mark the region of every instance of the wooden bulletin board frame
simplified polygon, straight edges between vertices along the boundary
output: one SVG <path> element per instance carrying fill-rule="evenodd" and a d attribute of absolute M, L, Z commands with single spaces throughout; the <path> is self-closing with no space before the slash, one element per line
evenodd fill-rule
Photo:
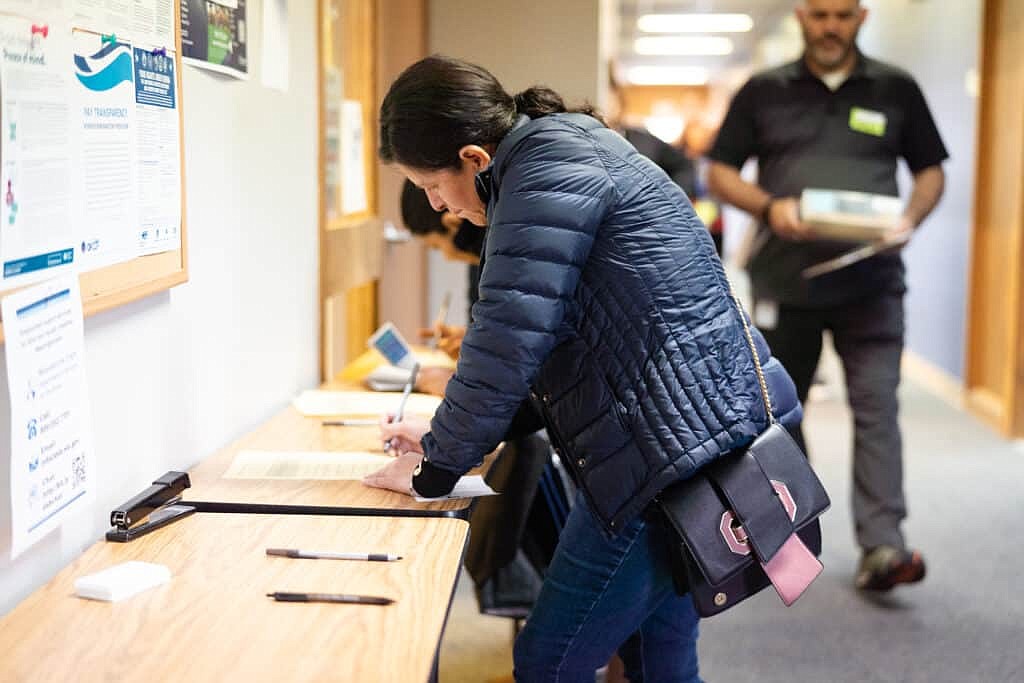
<path fill-rule="evenodd" d="M 377 0 L 318 0 L 319 177 L 320 211 L 319 245 L 320 249 L 321 379 L 329 379 L 347 362 L 365 350 L 365 342 L 377 325 L 377 281 L 381 273 L 383 232 L 378 210 L 377 117 L 378 101 L 376 87 L 377 57 Z M 330 168 L 343 152 L 337 117 L 342 100 L 358 101 L 362 109 L 362 168 L 367 202 L 365 211 L 344 214 L 340 198 L 343 180 L 340 167 Z"/>
<path fill-rule="evenodd" d="M 180 249 L 141 256 L 128 261 L 104 267 L 79 276 L 84 316 L 90 316 L 151 295 L 188 281 L 186 206 L 184 112 L 182 85 L 182 58 L 180 12 L 180 0 L 174 0 L 173 7 L 174 12 L 176 97 L 178 111 L 180 192 Z M 0 344 L 4 341 L 3 328 L 0 324 Z M 0 294 L 1 298 L 10 292 Z"/>

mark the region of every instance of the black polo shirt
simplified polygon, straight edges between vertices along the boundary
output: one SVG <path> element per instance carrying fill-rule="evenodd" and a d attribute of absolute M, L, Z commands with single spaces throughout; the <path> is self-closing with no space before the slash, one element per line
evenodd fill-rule
<path fill-rule="evenodd" d="M 805 187 L 869 192 L 897 196 L 897 159 L 902 157 L 914 173 L 942 162 L 949 157 L 924 98 L 914 79 L 902 69 L 859 55 L 857 65 L 847 80 L 834 92 L 809 70 L 803 59 L 756 75 L 735 95 L 709 157 L 740 169 L 750 156 L 758 159 L 758 184 L 775 197 L 798 197 Z M 763 244 L 748 263 L 756 296 L 795 306 L 827 307 L 886 290 L 901 293 L 905 291 L 903 262 L 898 252 L 880 255 L 808 282 L 800 276 L 803 269 L 851 249 L 853 245 L 827 241 L 796 242 L 781 239 L 762 224 L 758 241 Z"/>

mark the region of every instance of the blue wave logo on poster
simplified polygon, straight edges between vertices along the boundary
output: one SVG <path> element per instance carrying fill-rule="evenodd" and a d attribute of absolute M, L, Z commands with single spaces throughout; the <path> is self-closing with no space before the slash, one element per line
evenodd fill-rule
<path fill-rule="evenodd" d="M 131 82 L 133 66 L 129 46 L 124 43 L 112 43 L 104 46 L 101 50 L 90 56 L 75 54 L 74 59 L 77 78 L 87 89 L 98 92 L 110 90 L 126 81 Z"/>

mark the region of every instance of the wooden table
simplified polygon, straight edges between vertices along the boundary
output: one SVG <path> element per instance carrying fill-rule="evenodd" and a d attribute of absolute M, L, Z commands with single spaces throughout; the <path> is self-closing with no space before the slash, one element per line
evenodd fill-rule
<path fill-rule="evenodd" d="M 429 679 L 468 536 L 468 524 L 456 519 L 353 518 L 329 516 L 215 514 L 198 513 L 128 544 L 97 543 L 0 621 L 0 681 L 191 681 L 262 680 L 288 681 L 424 681 Z M 73 596 L 74 579 L 129 559 L 165 564 L 173 574 L 170 583 L 115 604 L 84 600 Z M 274 591 L 333 592 L 386 596 L 398 601 L 389 606 L 273 602 L 264 594 Z M 304 560 L 265 556 L 265 548 L 275 546 L 310 550 L 397 553 L 405 559 L 395 562 Z"/>
<path fill-rule="evenodd" d="M 343 508 L 416 511 L 432 514 L 446 513 L 463 518 L 467 516 L 472 501 L 468 499 L 420 503 L 406 495 L 367 487 L 358 481 L 330 480 L 286 480 L 228 479 L 223 476 L 238 453 L 244 450 L 301 451 L 381 451 L 379 431 L 376 427 L 323 427 L 321 417 L 305 417 L 290 405 L 269 420 L 202 462 L 189 472 L 193 487 L 184 494 L 184 501 L 214 501 L 227 504 L 273 506 L 281 513 L 289 506 L 316 508 L 313 512 L 332 514 Z M 366 390 L 360 379 L 384 359 L 374 351 L 369 351 L 355 360 L 333 380 L 322 385 L 325 390 L 350 391 Z M 470 474 L 484 474 L 494 460 L 492 453 L 481 468 L 474 469 Z"/>
<path fill-rule="evenodd" d="M 383 510 L 406 510 L 465 517 L 472 501 L 467 499 L 420 503 L 407 495 L 365 486 L 359 481 L 337 480 L 230 479 L 223 476 L 238 453 L 245 450 L 314 451 L 380 451 L 379 430 L 375 427 L 323 427 L 321 418 L 307 418 L 290 406 L 262 425 L 202 462 L 189 472 L 192 487 L 185 492 L 183 501 L 214 501 L 223 503 L 278 506 L 278 512 L 285 512 L 285 506 L 306 506 L 321 514 L 336 514 L 339 508 L 369 508 Z M 483 474 L 494 460 L 492 453 L 472 474 Z"/>

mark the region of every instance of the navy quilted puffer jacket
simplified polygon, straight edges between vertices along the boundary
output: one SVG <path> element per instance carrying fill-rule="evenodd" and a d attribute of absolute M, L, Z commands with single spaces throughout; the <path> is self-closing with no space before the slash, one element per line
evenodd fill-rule
<path fill-rule="evenodd" d="M 592 509 L 610 533 L 615 533 L 669 484 L 687 477 L 719 455 L 749 442 L 766 427 L 766 413 L 740 317 L 712 241 L 680 188 L 618 135 L 592 118 L 577 114 L 558 114 L 531 120 L 523 116 L 497 148 L 491 166 L 480 177 L 489 184 L 488 227 L 478 302 L 463 343 L 457 371 L 423 441 L 425 456 L 435 466 L 459 474 L 474 466 L 503 439 L 520 404 L 530 396 L 541 413 L 558 452 L 574 470 Z M 785 425 L 800 421 L 800 408 L 791 380 L 754 330 L 777 415 Z"/>

